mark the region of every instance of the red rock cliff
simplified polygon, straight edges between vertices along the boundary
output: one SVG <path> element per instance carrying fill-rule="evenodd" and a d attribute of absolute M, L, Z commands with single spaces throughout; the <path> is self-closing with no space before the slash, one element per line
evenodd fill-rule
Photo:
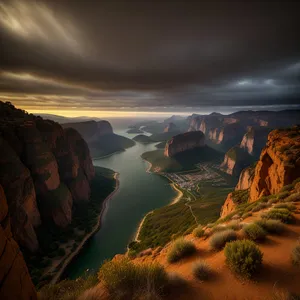
<path fill-rule="evenodd" d="M 0 299 L 20 300 L 37 299 L 37 295 L 22 254 L 17 244 L 12 237 L 12 234 L 10 228 L 10 218 L 9 218 L 7 202 L 5 196 L 2 186 L 0 184 Z"/>
<path fill-rule="evenodd" d="M 275 130 L 270 133 L 268 137 L 268 141 L 266 146 L 262 151 L 256 167 L 253 182 L 250 188 L 250 201 L 255 201 L 262 196 L 278 193 L 282 187 L 290 183 L 296 178 L 300 177 L 300 127 L 298 126 L 290 129 L 282 130 Z"/>
<path fill-rule="evenodd" d="M 184 151 L 188 150 L 205 146 L 205 135 L 200 131 L 191 131 L 193 132 L 188 132 L 174 136 L 172 139 L 168 141 L 165 147 L 164 155 L 170 157 L 172 157 L 177 154 Z"/>

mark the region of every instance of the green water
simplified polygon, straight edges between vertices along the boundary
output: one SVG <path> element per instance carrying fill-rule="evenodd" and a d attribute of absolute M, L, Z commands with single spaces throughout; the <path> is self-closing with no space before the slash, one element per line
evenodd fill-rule
<path fill-rule="evenodd" d="M 106 210 L 103 216 L 100 230 L 92 237 L 78 256 L 67 269 L 64 276 L 73 279 L 84 274 L 85 271 L 92 272 L 97 271 L 102 262 L 106 259 L 111 258 L 116 254 L 125 252 L 127 244 L 133 237 L 140 222 L 145 214 L 154 209 L 167 205 L 176 196 L 176 192 L 172 189 L 167 180 L 161 176 L 146 172 L 148 164 L 140 158 L 141 153 L 155 149 L 153 144 L 147 145 L 137 144 L 124 152 L 115 154 L 106 158 L 95 160 L 93 165 L 109 168 L 119 173 L 120 186 L 118 191 L 109 202 Z M 117 133 L 129 136 L 122 131 Z"/>

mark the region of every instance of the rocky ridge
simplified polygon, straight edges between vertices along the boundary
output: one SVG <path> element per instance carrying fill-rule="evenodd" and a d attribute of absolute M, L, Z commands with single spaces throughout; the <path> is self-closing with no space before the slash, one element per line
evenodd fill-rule
<path fill-rule="evenodd" d="M 200 131 L 195 131 L 193 132 L 188 132 L 181 134 L 179 134 L 171 138 L 167 143 L 165 147 L 164 154 L 164 155 L 168 157 L 172 157 L 179 153 L 184 152 L 184 151 L 196 148 L 204 147 L 205 145 L 205 135 Z"/>
<path fill-rule="evenodd" d="M 0 102 L 0 183 L 5 191 L 11 220 L 12 233 L 15 240 L 25 249 L 34 252 L 40 247 L 36 232 L 41 223 L 48 226 L 66 227 L 72 219 L 73 204 L 83 201 L 88 201 L 90 193 L 89 181 L 94 177 L 94 169 L 87 144 L 76 130 L 64 130 L 59 124 L 49 120 L 45 120 L 17 109 L 9 103 Z"/>

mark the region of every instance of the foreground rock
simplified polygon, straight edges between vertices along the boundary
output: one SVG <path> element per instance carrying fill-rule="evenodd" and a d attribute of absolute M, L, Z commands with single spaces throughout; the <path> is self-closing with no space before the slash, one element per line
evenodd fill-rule
<path fill-rule="evenodd" d="M 200 148 L 205 146 L 205 135 L 200 131 L 196 132 L 188 132 L 174 136 L 172 139 L 168 141 L 165 147 L 164 154 L 164 155 L 168 157 L 172 157 L 179 153 L 184 152 L 184 151 L 196 148 Z"/>
<path fill-rule="evenodd" d="M 63 228 L 70 224 L 72 220 L 73 203 L 89 200 L 90 192 L 90 182 L 95 173 L 87 144 L 76 130 L 65 130 L 57 123 L 34 116 L 16 108 L 9 103 L 0 102 L 0 182 L 6 194 L 11 222 L 11 228 L 13 236 L 23 249 L 33 252 L 39 250 L 39 238 L 37 234 L 39 226 L 42 225 L 50 228 L 54 225 Z"/>
<path fill-rule="evenodd" d="M 253 182 L 250 188 L 250 201 L 255 201 L 261 197 L 267 195 L 278 193 L 282 187 L 290 183 L 296 178 L 300 177 L 300 127 L 298 126 L 290 129 L 276 130 L 272 131 L 269 135 L 267 144 L 261 153 L 260 158 L 255 169 L 255 173 Z"/>
<path fill-rule="evenodd" d="M 13 239 L 10 227 L 10 220 L 6 198 L 2 187 L 0 184 L 0 299 L 23 299 L 25 300 L 30 299 L 34 300 L 37 299 L 37 295 L 22 254 L 17 244 Z"/>

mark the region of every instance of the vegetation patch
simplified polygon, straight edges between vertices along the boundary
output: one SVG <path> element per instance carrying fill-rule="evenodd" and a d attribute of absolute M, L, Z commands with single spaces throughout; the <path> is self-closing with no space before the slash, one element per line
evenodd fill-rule
<path fill-rule="evenodd" d="M 168 283 L 168 277 L 166 272 L 163 267 L 158 264 L 136 264 L 125 258 L 124 259 L 107 261 L 103 264 L 98 273 L 98 278 L 104 285 L 109 292 L 112 299 L 125 299 L 141 299 L 142 297 L 145 299 L 156 299 L 164 294 Z"/>
<path fill-rule="evenodd" d="M 256 224 L 262 228 L 267 232 L 271 234 L 281 234 L 285 229 L 285 227 L 283 223 L 279 220 L 268 220 L 262 219 L 255 222 L 255 224 Z"/>
<path fill-rule="evenodd" d="M 223 249 L 226 244 L 227 243 L 233 241 L 237 239 L 237 235 L 235 231 L 231 229 L 224 231 L 213 234 L 209 241 L 210 243 L 210 247 L 215 250 L 219 251 L 219 250 Z"/>
<path fill-rule="evenodd" d="M 278 209 L 283 208 L 290 210 L 288 211 L 292 211 L 296 210 L 296 206 L 294 204 L 290 203 L 279 203 L 275 205 L 274 208 Z"/>
<path fill-rule="evenodd" d="M 175 241 L 174 242 L 172 246 L 170 251 L 169 251 L 167 259 L 169 263 L 174 263 L 186 257 L 190 256 L 196 252 L 196 248 L 194 244 L 190 241 L 188 241 L 183 238 L 180 238 Z"/>
<path fill-rule="evenodd" d="M 193 231 L 193 235 L 198 238 L 203 237 L 205 233 L 205 232 L 202 226 L 200 225 L 198 225 Z"/>
<path fill-rule="evenodd" d="M 192 270 L 194 277 L 198 279 L 203 281 L 208 280 L 212 273 L 212 272 L 211 268 L 207 262 L 201 260 L 194 263 Z"/>
<path fill-rule="evenodd" d="M 247 190 L 241 190 L 233 191 L 232 194 L 232 199 L 234 203 L 239 205 L 240 204 L 246 203 L 248 201 L 249 197 L 249 189 L 245 189 Z"/>
<path fill-rule="evenodd" d="M 226 258 L 226 262 L 232 271 L 246 278 L 250 278 L 258 271 L 262 264 L 263 253 L 259 249 L 254 242 L 247 240 L 242 240 L 240 241 L 235 241 L 227 244 L 225 248 L 224 253 Z"/>
<path fill-rule="evenodd" d="M 285 199 L 285 202 L 299 202 L 300 200 L 300 192 L 296 193 L 295 193 L 289 196 Z"/>
<path fill-rule="evenodd" d="M 255 223 L 251 223 L 253 224 L 246 225 L 243 229 L 243 231 L 248 239 L 250 239 L 254 241 L 261 241 L 265 239 L 266 237 L 266 233 L 264 229 L 262 227 Z"/>
<path fill-rule="evenodd" d="M 260 203 L 252 209 L 252 212 L 257 212 L 259 211 L 267 208 L 270 207 L 270 204 L 262 202 L 263 203 Z"/>
<path fill-rule="evenodd" d="M 278 209 L 275 208 L 269 211 L 261 217 L 268 219 L 280 220 L 281 221 L 284 223 L 293 223 L 294 219 L 293 215 L 292 214 L 289 210 L 284 208 Z"/>
<path fill-rule="evenodd" d="M 60 299 L 67 300 L 72 300 L 76 299 L 88 289 L 94 287 L 98 282 L 97 275 L 92 275 L 85 278 L 81 277 L 76 280 L 63 280 L 56 284 L 47 285 L 42 288 L 39 292 L 39 299 L 44 300 L 56 300 Z"/>

